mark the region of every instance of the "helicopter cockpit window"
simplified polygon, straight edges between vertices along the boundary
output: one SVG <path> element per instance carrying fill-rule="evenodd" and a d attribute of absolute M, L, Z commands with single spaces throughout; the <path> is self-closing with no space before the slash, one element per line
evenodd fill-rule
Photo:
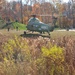
<path fill-rule="evenodd" d="M 42 22 L 37 18 L 32 18 L 34 17 L 30 18 L 28 22 Z"/>

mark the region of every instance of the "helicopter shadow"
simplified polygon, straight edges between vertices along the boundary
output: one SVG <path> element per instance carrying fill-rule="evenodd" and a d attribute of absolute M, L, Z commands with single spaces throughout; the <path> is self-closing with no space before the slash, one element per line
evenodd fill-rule
<path fill-rule="evenodd" d="M 44 38 L 50 38 L 50 36 L 48 35 L 38 34 L 34 34 L 30 33 L 28 34 L 22 34 L 19 36 L 26 38 L 27 37 L 31 38 L 29 37 L 40 37 L 40 36 Z"/>

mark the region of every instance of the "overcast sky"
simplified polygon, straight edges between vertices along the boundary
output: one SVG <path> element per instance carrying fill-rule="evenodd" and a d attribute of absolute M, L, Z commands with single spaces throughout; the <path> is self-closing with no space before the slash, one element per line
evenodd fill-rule
<path fill-rule="evenodd" d="M 68 2 L 70 0 L 63 0 L 64 2 Z"/>
<path fill-rule="evenodd" d="M 68 2 L 70 0 L 63 0 L 64 2 Z M 13 0 L 6 0 L 10 2 L 11 1 Z M 18 0 L 14 0 L 12 1 L 16 1 Z M 25 0 L 21 0 L 23 1 Z"/>

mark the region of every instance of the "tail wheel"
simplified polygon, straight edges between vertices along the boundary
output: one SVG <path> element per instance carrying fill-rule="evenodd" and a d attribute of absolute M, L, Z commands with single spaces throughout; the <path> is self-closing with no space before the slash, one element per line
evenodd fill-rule
<path fill-rule="evenodd" d="M 49 31 L 48 34 L 50 35 Z"/>
<path fill-rule="evenodd" d="M 50 36 L 50 32 L 48 31 L 49 36 Z"/>

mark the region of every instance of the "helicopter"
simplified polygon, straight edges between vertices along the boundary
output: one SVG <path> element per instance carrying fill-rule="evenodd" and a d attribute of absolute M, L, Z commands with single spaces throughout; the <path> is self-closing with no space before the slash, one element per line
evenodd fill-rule
<path fill-rule="evenodd" d="M 36 19 L 36 15 L 32 15 L 32 17 L 30 18 L 26 27 L 28 31 L 37 32 L 42 33 L 40 34 L 47 32 L 48 34 L 49 36 L 51 31 L 52 32 L 54 30 L 54 26 L 49 25 L 42 22 L 37 18 Z M 24 31 L 24 34 L 26 34 L 26 31 Z"/>

